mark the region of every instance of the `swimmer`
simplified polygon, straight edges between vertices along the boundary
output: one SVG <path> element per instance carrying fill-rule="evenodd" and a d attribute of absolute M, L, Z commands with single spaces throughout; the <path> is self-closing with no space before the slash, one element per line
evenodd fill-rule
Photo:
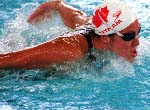
<path fill-rule="evenodd" d="M 94 10 L 92 18 L 85 13 L 69 5 L 61 0 L 52 0 L 54 1 L 49 1 L 42 4 L 28 17 L 27 21 L 33 25 L 37 24 L 42 21 L 50 18 L 53 12 L 56 11 L 60 14 L 63 21 L 66 26 L 75 30 L 57 37 L 56 39 L 43 43 L 34 47 L 24 49 L 19 51 L 2 54 L 0 54 L 0 69 L 45 69 L 50 67 L 50 65 L 57 64 L 63 64 L 66 62 L 77 61 L 85 57 L 85 55 L 89 52 L 92 47 L 101 51 L 107 49 L 112 52 L 113 52 L 122 57 L 128 61 L 132 63 L 138 54 L 136 49 L 139 43 L 138 35 L 140 31 L 140 25 L 138 20 L 136 16 L 132 10 L 125 4 L 121 1 L 117 0 L 105 0 Z"/>

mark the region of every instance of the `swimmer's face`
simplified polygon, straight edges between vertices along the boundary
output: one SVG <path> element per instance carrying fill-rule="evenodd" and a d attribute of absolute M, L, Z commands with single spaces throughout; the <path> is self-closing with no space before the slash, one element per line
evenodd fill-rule
<path fill-rule="evenodd" d="M 116 34 L 113 36 L 112 41 L 111 48 L 110 50 L 123 57 L 128 60 L 128 61 L 132 63 L 133 61 L 134 63 L 134 58 L 138 55 L 137 51 L 137 47 L 139 44 L 139 40 L 138 36 L 140 27 L 140 25 L 137 19 L 135 22 L 134 22 L 126 28 L 120 32 L 121 34 L 134 32 L 136 36 L 136 38 L 135 38 L 130 41 L 124 41 L 121 37 Z"/>

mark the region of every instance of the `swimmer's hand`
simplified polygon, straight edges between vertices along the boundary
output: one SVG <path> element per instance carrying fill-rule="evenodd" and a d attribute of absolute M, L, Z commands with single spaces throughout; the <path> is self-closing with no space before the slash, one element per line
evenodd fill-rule
<path fill-rule="evenodd" d="M 34 12 L 30 15 L 29 16 L 27 20 L 27 22 L 32 23 L 30 24 L 35 24 L 39 22 L 47 19 L 50 18 L 53 12 L 54 11 L 58 9 L 56 8 L 60 5 L 58 4 L 63 0 L 56 0 L 52 1 L 46 2 L 37 7 Z"/>

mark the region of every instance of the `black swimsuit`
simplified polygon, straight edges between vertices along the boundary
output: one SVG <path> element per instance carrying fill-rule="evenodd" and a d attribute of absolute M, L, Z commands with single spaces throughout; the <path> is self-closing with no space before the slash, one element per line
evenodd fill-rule
<path fill-rule="evenodd" d="M 97 37 L 98 36 L 94 31 L 94 29 L 90 26 L 92 25 L 85 25 L 75 30 L 75 32 L 77 32 L 85 37 L 87 41 L 88 45 L 89 56 L 88 57 L 91 61 L 96 60 L 96 57 L 92 55 L 91 48 L 93 48 L 92 38 L 90 37 Z"/>

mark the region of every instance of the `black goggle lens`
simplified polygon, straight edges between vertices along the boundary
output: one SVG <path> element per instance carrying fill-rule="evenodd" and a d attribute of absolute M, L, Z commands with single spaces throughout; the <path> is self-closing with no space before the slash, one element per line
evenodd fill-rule
<path fill-rule="evenodd" d="M 123 40 L 126 41 L 130 41 L 136 37 L 135 34 L 136 33 L 124 33 L 122 37 Z"/>
<path fill-rule="evenodd" d="M 135 33 L 133 32 L 131 33 L 124 33 L 122 37 L 123 40 L 126 41 L 130 41 L 136 37 Z M 138 33 L 140 33 L 141 29 L 141 28 L 140 26 Z"/>

